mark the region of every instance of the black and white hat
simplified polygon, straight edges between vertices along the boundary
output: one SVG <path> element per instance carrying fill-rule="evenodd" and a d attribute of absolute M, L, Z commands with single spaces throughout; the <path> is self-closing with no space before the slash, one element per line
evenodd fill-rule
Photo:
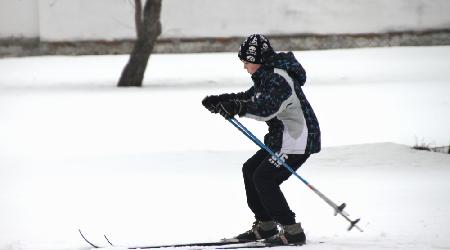
<path fill-rule="evenodd" d="M 266 57 L 274 52 L 271 46 L 268 38 L 263 35 L 259 34 L 253 34 L 246 38 L 246 40 L 241 44 L 238 56 L 241 60 L 251 63 L 256 64 L 263 64 Z"/>

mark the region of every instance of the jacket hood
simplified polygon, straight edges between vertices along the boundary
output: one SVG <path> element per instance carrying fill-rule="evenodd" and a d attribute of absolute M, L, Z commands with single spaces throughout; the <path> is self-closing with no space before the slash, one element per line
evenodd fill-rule
<path fill-rule="evenodd" d="M 270 67 L 282 69 L 287 71 L 290 77 L 291 77 L 297 81 L 301 86 L 303 86 L 306 80 L 306 73 L 304 69 L 300 63 L 297 60 L 292 52 L 281 52 L 279 53 L 274 53 L 269 57 L 264 65 L 266 67 Z"/>

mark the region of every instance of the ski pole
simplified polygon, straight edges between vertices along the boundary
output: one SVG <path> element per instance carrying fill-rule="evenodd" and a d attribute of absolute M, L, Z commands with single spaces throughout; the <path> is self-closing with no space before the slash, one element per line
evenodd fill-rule
<path fill-rule="evenodd" d="M 299 179 L 314 192 L 323 200 L 333 208 L 335 212 L 335 217 L 338 213 L 345 218 L 350 224 L 348 229 L 349 231 L 354 227 L 358 229 L 359 231 L 364 232 L 361 228 L 356 225 L 361 219 L 357 219 L 352 221 L 347 213 L 343 211 L 346 206 L 345 202 L 339 206 L 334 202 L 322 193 L 306 180 L 293 170 L 293 168 L 288 165 L 285 161 L 262 142 L 254 135 L 243 125 L 239 121 L 233 117 L 232 117 L 227 120 L 232 124 L 251 140 L 261 148 L 267 151 L 277 162 L 282 164 L 286 169 Z"/>

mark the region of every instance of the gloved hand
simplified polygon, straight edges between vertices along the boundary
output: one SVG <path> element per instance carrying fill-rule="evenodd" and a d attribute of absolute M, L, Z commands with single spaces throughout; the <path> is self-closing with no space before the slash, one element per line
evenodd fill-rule
<path fill-rule="evenodd" d="M 219 113 L 226 119 L 231 119 L 229 118 L 236 116 L 234 115 L 239 115 L 241 116 L 246 113 L 246 107 L 244 102 L 235 100 L 229 100 L 231 101 L 227 101 L 219 103 L 218 108 L 217 108 Z"/>
<path fill-rule="evenodd" d="M 214 113 L 218 113 L 218 111 L 217 107 L 221 99 L 219 96 L 215 95 L 210 95 L 212 96 L 206 96 L 202 101 L 202 105 L 206 108 L 211 112 Z"/>

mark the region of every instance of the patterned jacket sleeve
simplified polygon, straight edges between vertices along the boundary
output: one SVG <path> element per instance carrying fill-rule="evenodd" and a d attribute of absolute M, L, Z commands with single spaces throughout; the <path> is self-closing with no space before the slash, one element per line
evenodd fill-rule
<path fill-rule="evenodd" d="M 256 93 L 252 99 L 246 103 L 246 112 L 243 116 L 254 119 L 262 121 L 267 121 L 275 117 L 279 113 L 285 109 L 288 104 L 289 98 L 293 93 L 291 88 L 286 80 L 280 75 L 276 73 L 272 73 L 267 78 L 263 80 L 261 87 L 261 92 Z"/>
<path fill-rule="evenodd" d="M 247 101 L 251 100 L 251 99 L 254 94 L 254 87 L 252 86 L 251 88 L 246 91 L 235 93 L 231 93 L 221 94 L 220 97 L 227 100 L 232 100 Z"/>

